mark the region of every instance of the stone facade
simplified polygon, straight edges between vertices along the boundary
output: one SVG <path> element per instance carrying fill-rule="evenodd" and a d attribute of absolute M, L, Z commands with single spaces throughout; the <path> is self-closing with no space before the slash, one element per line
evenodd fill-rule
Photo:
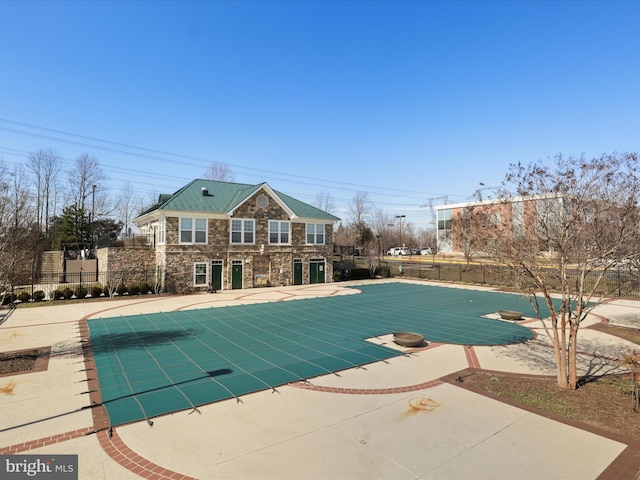
<path fill-rule="evenodd" d="M 163 285 L 166 291 L 182 293 L 207 290 L 208 285 L 195 286 L 195 262 L 207 263 L 207 283 L 211 282 L 211 262 L 215 260 L 222 261 L 222 289 L 239 288 L 234 284 L 233 265 L 242 270 L 241 288 L 288 285 L 294 284 L 294 259 L 302 259 L 302 284 L 308 284 L 311 280 L 311 266 L 309 260 L 324 260 L 321 277 L 315 281 L 331 282 L 333 275 L 331 258 L 333 231 L 332 224 L 325 224 L 325 245 L 306 245 L 306 222 L 296 219 L 291 219 L 290 244 L 269 244 L 269 220 L 290 221 L 287 213 L 265 190 L 260 190 L 237 209 L 231 218 L 242 219 L 251 219 L 255 221 L 255 236 L 253 244 L 230 244 L 230 218 L 208 218 L 207 244 L 179 244 L 179 216 L 165 216 L 165 244 L 156 246 L 154 261 L 164 274 Z M 256 199 L 262 195 L 268 197 L 268 205 L 261 207 Z"/>
<path fill-rule="evenodd" d="M 140 284 L 146 283 L 153 285 L 155 281 L 155 261 L 156 255 L 155 251 L 151 248 L 108 247 L 97 249 L 98 268 L 100 273 L 110 273 L 122 278 L 123 283 L 127 285 Z"/>

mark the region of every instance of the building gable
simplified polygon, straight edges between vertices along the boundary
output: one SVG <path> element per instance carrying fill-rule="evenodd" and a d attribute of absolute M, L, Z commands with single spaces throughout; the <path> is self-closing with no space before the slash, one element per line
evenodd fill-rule
<path fill-rule="evenodd" d="M 326 212 L 274 190 L 266 183 L 255 185 L 242 184 L 198 179 L 189 183 L 171 195 L 161 195 L 157 204 L 151 207 L 141 214 L 134 222 L 141 223 L 164 212 L 214 214 L 237 217 L 239 209 L 251 203 L 255 205 L 261 195 L 266 197 L 267 208 L 274 203 L 285 213 L 288 219 L 303 218 L 328 223 L 333 223 L 341 219 Z M 259 201 L 265 203 L 263 199 Z"/>

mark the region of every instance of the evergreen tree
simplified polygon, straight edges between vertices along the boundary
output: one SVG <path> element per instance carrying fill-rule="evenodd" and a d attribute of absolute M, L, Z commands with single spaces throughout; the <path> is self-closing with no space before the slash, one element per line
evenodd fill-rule
<path fill-rule="evenodd" d="M 55 217 L 53 221 L 54 229 L 54 248 L 58 248 L 62 249 L 69 248 L 73 248 L 77 249 L 90 247 L 91 241 L 91 232 L 89 216 L 85 209 L 75 205 L 71 205 L 64 208 L 61 216 Z"/>

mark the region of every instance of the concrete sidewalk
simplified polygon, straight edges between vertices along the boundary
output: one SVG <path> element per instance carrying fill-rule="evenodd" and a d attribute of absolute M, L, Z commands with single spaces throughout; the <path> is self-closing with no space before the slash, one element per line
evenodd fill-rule
<path fill-rule="evenodd" d="M 255 290 L 236 290 L 192 296 L 152 296 L 15 310 L 0 327 L 0 352 L 51 346 L 48 367 L 42 372 L 0 377 L 0 454 L 79 454 L 79 478 L 88 480 L 141 478 L 334 479 L 494 479 L 580 479 L 615 478 L 616 464 L 629 457 L 629 447 L 624 443 L 502 403 L 460 388 L 443 378 L 470 367 L 533 374 L 553 374 L 551 351 L 540 342 L 500 347 L 469 347 L 435 344 L 404 356 L 331 375 L 252 394 L 153 419 L 153 426 L 142 422 L 96 432 L 96 410 L 88 391 L 96 372 L 86 371 L 79 327 L 81 319 L 258 302 L 281 301 L 318 296 L 357 294 L 357 290 L 345 288 L 343 283 Z M 581 351 L 597 353 L 601 369 L 618 368 L 606 360 L 634 345 L 593 330 L 581 330 Z M 598 314 L 633 322 L 640 304 L 620 301 L 598 307 Z M 582 368 L 593 368 L 594 356 L 584 355 Z"/>

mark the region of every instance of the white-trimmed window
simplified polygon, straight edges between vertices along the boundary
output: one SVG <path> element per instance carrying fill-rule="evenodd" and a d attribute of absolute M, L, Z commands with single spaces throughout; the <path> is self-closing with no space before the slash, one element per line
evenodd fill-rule
<path fill-rule="evenodd" d="M 308 223 L 306 226 L 306 244 L 325 245 L 325 224 L 319 224 Z"/>
<path fill-rule="evenodd" d="M 160 217 L 158 220 L 158 232 L 157 243 L 162 244 L 166 243 L 165 242 L 166 222 L 166 221 L 165 217 Z"/>
<path fill-rule="evenodd" d="M 207 282 L 208 276 L 208 270 L 207 272 L 208 262 L 194 262 L 194 286 L 205 286 L 209 283 Z"/>
<path fill-rule="evenodd" d="M 444 209 L 442 210 L 438 210 L 437 214 L 438 220 L 437 229 L 440 231 L 452 230 L 452 209 Z"/>
<path fill-rule="evenodd" d="M 255 235 L 255 222 L 251 219 L 231 219 L 231 244 L 253 244 Z"/>
<path fill-rule="evenodd" d="M 290 244 L 290 221 L 277 221 L 269 221 L 269 244 Z"/>
<path fill-rule="evenodd" d="M 180 243 L 184 244 L 188 243 L 207 244 L 207 219 L 199 218 L 192 218 L 184 217 L 180 219 Z"/>

